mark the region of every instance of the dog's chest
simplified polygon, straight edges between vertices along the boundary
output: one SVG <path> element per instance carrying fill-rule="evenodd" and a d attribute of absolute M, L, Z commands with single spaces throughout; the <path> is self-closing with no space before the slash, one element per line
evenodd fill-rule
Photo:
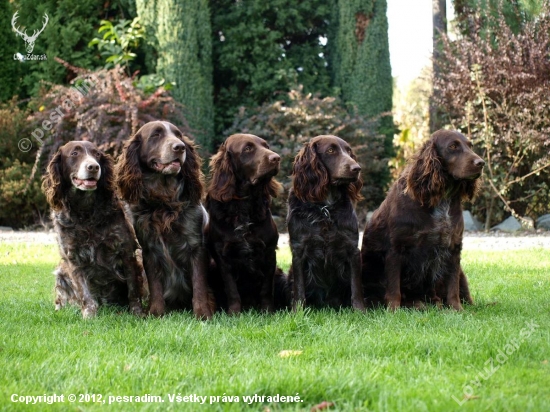
<path fill-rule="evenodd" d="M 67 258 L 79 265 L 108 265 L 113 264 L 118 260 L 123 250 L 123 237 L 120 228 L 116 225 L 100 228 L 83 225 L 77 225 L 71 229 L 63 228 L 58 229 L 58 236 L 60 245 Z"/>
<path fill-rule="evenodd" d="M 452 239 L 453 225 L 452 218 L 450 214 L 450 201 L 444 201 L 435 207 L 432 213 L 432 227 L 430 236 L 433 243 L 431 244 L 439 245 L 445 247 L 450 247 Z"/>

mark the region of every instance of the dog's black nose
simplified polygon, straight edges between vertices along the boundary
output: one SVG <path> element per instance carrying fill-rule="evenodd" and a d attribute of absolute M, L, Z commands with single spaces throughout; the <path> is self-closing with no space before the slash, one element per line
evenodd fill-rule
<path fill-rule="evenodd" d="M 172 150 L 176 152 L 183 152 L 185 149 L 185 144 L 181 143 L 176 143 L 172 145 Z"/>
<path fill-rule="evenodd" d="M 100 168 L 98 164 L 88 164 L 86 167 L 87 170 L 91 172 L 95 172 L 99 171 L 99 167 Z"/>
<path fill-rule="evenodd" d="M 485 161 L 480 158 L 479 158 L 475 160 L 474 161 L 474 165 L 479 167 L 483 167 L 485 165 Z"/>
<path fill-rule="evenodd" d="M 361 171 L 361 167 L 357 164 L 350 166 L 350 171 L 356 173 L 360 172 Z"/>
<path fill-rule="evenodd" d="M 280 156 L 278 154 L 274 153 L 269 156 L 269 162 L 272 163 L 279 163 L 280 161 Z"/>

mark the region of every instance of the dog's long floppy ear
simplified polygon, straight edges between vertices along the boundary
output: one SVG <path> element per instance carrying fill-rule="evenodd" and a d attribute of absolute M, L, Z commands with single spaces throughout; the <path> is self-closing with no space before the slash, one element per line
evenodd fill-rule
<path fill-rule="evenodd" d="M 269 182 L 265 187 L 265 194 L 267 197 L 271 197 L 276 198 L 282 193 L 283 189 L 283 185 L 278 181 L 274 178 L 271 178 Z"/>
<path fill-rule="evenodd" d="M 201 170 L 202 160 L 198 154 L 194 143 L 184 135 L 183 140 L 186 146 L 186 155 L 184 164 L 183 164 L 181 172 L 184 178 L 184 189 L 182 193 L 182 198 L 189 199 L 191 203 L 198 204 L 201 200 L 203 193 L 203 184 L 204 178 Z"/>
<path fill-rule="evenodd" d="M 58 150 L 47 166 L 46 172 L 43 178 L 42 185 L 42 189 L 51 208 L 55 211 L 61 210 L 63 206 L 63 183 L 62 179 L 63 169 L 62 163 L 61 150 Z"/>
<path fill-rule="evenodd" d="M 100 159 L 101 175 L 100 179 L 98 183 L 98 189 L 103 190 L 109 193 L 114 193 L 116 189 L 115 183 L 114 168 L 114 162 L 111 156 L 100 151 L 101 155 Z"/>
<path fill-rule="evenodd" d="M 225 141 L 219 148 L 217 153 L 212 157 L 210 162 L 211 174 L 211 179 L 208 191 L 208 196 L 213 199 L 220 202 L 227 202 L 233 199 L 236 195 L 236 178 L 232 164 L 231 155 L 226 146 Z"/>
<path fill-rule="evenodd" d="M 294 193 L 299 200 L 303 202 L 318 202 L 323 201 L 326 197 L 328 192 L 329 178 L 328 171 L 317 155 L 315 144 L 306 143 L 295 158 L 292 172 Z"/>
<path fill-rule="evenodd" d="M 360 175 L 359 175 L 358 179 L 354 182 L 350 183 L 347 188 L 347 192 L 349 197 L 351 201 L 355 203 L 363 199 L 363 197 L 360 192 L 362 187 L 363 187 L 363 181 Z M 353 152 L 349 155 L 351 156 L 353 160 L 357 161 L 357 157 Z"/>
<path fill-rule="evenodd" d="M 406 184 L 405 193 L 413 199 L 423 205 L 434 207 L 439 204 L 444 195 L 445 183 L 441 161 L 437 153 L 435 141 L 431 138 L 420 149 L 413 158 L 406 177 Z"/>
<path fill-rule="evenodd" d="M 481 182 L 480 178 L 473 180 L 462 180 L 460 183 L 460 193 L 462 201 L 472 201 L 478 192 Z"/>
<path fill-rule="evenodd" d="M 142 136 L 138 131 L 125 145 L 116 166 L 116 182 L 120 196 L 123 199 L 130 203 L 137 203 L 141 197 L 143 188 L 142 173 L 139 162 L 139 158 L 142 141 Z"/>

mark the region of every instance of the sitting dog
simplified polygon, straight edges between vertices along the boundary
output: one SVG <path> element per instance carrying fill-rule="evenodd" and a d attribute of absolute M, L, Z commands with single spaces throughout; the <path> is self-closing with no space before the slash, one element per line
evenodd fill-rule
<path fill-rule="evenodd" d="M 274 178 L 280 168 L 280 156 L 269 149 L 265 140 L 251 134 L 236 134 L 227 138 L 211 161 L 212 175 L 206 201 L 206 207 L 210 217 L 207 229 L 207 244 L 223 282 L 228 313 L 239 313 L 241 309 L 256 308 L 270 312 L 274 310 L 274 276 L 278 277 L 277 284 L 284 283 L 285 277 L 276 267 L 276 251 L 278 239 L 278 232 L 270 211 L 270 199 L 277 196 L 281 186 Z"/>
<path fill-rule="evenodd" d="M 149 313 L 155 316 L 162 316 L 167 308 L 192 308 L 196 318 L 209 319 L 215 310 L 215 302 L 207 284 L 207 267 L 208 261 L 203 232 L 207 217 L 206 212 L 201 203 L 203 187 L 200 166 L 201 160 L 192 141 L 181 133 L 177 127 L 167 121 L 154 121 L 146 124 L 127 142 L 116 168 L 116 180 L 121 197 L 129 203 L 137 237 L 143 249 L 143 259 L 149 287 L 150 299 Z"/>
<path fill-rule="evenodd" d="M 478 179 L 481 175 L 485 162 L 473 152 L 471 143 L 461 134 L 455 131 L 441 130 L 433 134 L 414 156 L 411 162 L 391 188 L 386 198 L 365 228 L 362 246 L 362 271 L 366 297 L 374 303 L 384 302 L 391 309 L 399 308 L 403 304 L 422 307 L 426 300 L 437 304 L 442 300 L 456 310 L 462 310 L 461 300 L 472 303 L 467 280 L 460 263 L 464 225 L 462 211 L 462 201 L 472 199 L 478 187 Z"/>
<path fill-rule="evenodd" d="M 343 140 L 336 136 L 324 135 L 313 138 L 301 150 L 296 157 L 293 167 L 293 186 L 289 194 L 287 219 L 292 257 L 292 264 L 289 276 L 292 284 L 294 309 L 305 304 L 316 306 L 327 305 L 333 307 L 352 306 L 356 309 L 364 310 L 361 270 L 360 252 L 358 248 L 358 224 L 354 204 L 360 197 L 360 190 L 362 186 L 360 175 L 361 168 L 357 162 L 350 146 Z"/>
<path fill-rule="evenodd" d="M 113 178 L 113 163 L 110 157 L 99 150 L 93 143 L 85 141 L 72 141 L 61 147 L 50 161 L 43 179 L 43 189 L 52 211 L 51 215 L 57 237 L 61 257 L 61 261 L 56 271 L 56 310 L 69 303 L 79 304 L 83 318 L 95 317 L 99 304 L 112 304 L 129 305 L 130 311 L 137 315 L 142 315 L 141 299 L 143 292 L 142 268 L 135 256 L 139 248 L 133 228 L 123 211 L 122 205 L 116 196 Z"/>

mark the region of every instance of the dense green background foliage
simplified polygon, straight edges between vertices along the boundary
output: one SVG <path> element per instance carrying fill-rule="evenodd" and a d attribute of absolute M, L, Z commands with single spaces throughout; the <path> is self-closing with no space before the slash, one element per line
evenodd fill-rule
<path fill-rule="evenodd" d="M 392 111 L 392 80 L 389 54 L 388 27 L 386 12 L 387 7 L 386 0 L 342 0 L 337 2 L 337 6 L 333 12 L 333 30 L 332 35 L 329 39 L 330 51 L 330 63 L 332 70 L 334 84 L 341 89 L 343 99 L 346 103 L 355 105 L 359 113 L 368 117 L 374 117 L 382 113 Z"/>
<path fill-rule="evenodd" d="M 325 56 L 327 49 L 319 40 L 327 35 L 332 1 L 318 0 L 308 0 L 296 2 L 295 0 L 253 0 L 244 2 L 235 0 L 211 0 L 212 18 L 212 34 L 214 69 L 214 82 L 216 113 L 216 131 L 220 135 L 231 123 L 240 106 L 255 107 L 285 97 L 289 90 L 299 84 L 303 85 L 305 92 L 318 92 L 325 96 L 330 93 L 330 83 Z"/>
<path fill-rule="evenodd" d="M 47 61 L 30 61 L 20 64 L 21 70 L 21 83 L 19 93 L 20 97 L 27 97 L 38 93 L 42 81 L 50 83 L 66 83 L 73 75 L 64 67 L 55 61 L 54 57 L 59 57 L 79 67 L 91 68 L 99 66 L 100 60 L 96 58 L 94 51 L 88 48 L 88 43 L 94 36 L 98 22 L 109 10 L 104 8 L 104 0 L 47 0 L 38 2 L 30 0 L 17 0 L 14 4 L 14 8 L 19 11 L 18 25 L 23 28 L 27 28 L 27 33 L 32 34 L 33 30 L 42 27 L 44 13 L 48 13 L 49 21 L 45 29 L 37 38 L 34 49 L 33 54 L 47 54 Z M 21 54 L 26 54 L 25 43 L 21 37 L 12 32 L 13 40 Z"/>
<path fill-rule="evenodd" d="M 20 227 L 31 225 L 42 220 L 47 214 L 47 205 L 40 187 L 40 177 L 38 173 L 31 179 L 31 174 L 35 158 L 33 153 L 19 150 L 18 145 L 21 137 L 29 134 L 27 118 L 29 110 L 19 108 L 15 99 L 0 105 L 0 221 L 0 226 Z"/>
<path fill-rule="evenodd" d="M 214 110 L 212 92 L 212 45 L 210 37 L 210 12 L 207 0 L 159 0 L 150 2 L 146 1 L 137 1 L 138 13 L 146 27 L 150 42 L 156 50 L 157 59 L 156 64 L 156 72 L 170 82 L 176 83 L 172 93 L 175 99 L 184 105 L 187 119 L 198 141 L 203 147 L 210 149 L 213 136 L 213 116 Z"/>

